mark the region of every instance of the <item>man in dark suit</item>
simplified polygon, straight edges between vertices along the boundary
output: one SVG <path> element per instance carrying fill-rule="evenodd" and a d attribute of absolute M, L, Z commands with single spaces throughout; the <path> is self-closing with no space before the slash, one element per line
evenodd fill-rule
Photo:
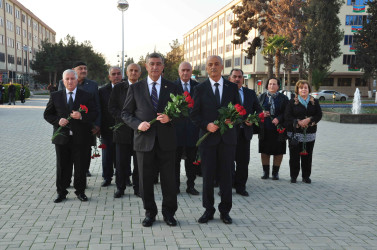
<path fill-rule="evenodd" d="M 187 179 L 187 187 L 186 192 L 192 195 L 199 195 L 199 192 L 195 188 L 196 171 L 196 167 L 193 163 L 196 158 L 197 149 L 196 144 L 199 134 L 199 128 L 193 124 L 191 120 L 187 117 L 179 121 L 175 124 L 176 130 L 177 141 L 176 158 L 175 164 L 177 193 L 180 193 L 179 186 L 180 188 L 180 165 L 182 156 L 184 152 L 186 156 L 185 163 L 185 168 Z M 178 71 L 180 77 L 175 83 L 179 86 L 180 93 L 187 91 L 193 98 L 194 92 L 194 87 L 200 84 L 191 78 L 192 74 L 192 67 L 190 63 L 186 62 L 182 62 L 179 66 Z"/>
<path fill-rule="evenodd" d="M 219 171 L 219 181 L 221 192 L 221 201 L 218 207 L 220 212 L 220 217 L 224 223 L 229 224 L 233 222 L 229 215 L 232 205 L 232 188 L 231 171 L 232 165 L 235 159 L 235 153 L 237 141 L 236 128 L 229 129 L 222 135 L 220 134 L 219 127 L 213 123 L 219 117 L 218 108 L 225 107 L 231 102 L 233 104 L 239 103 L 239 97 L 236 85 L 222 78 L 223 63 L 221 57 L 217 56 L 211 56 L 207 58 L 206 69 L 210 78 L 200 84 L 195 88 L 194 105 L 190 117 L 195 125 L 200 127 L 200 137 L 208 132 L 212 132 L 202 143 L 199 148 L 201 156 L 203 179 L 203 207 L 206 209 L 204 214 L 198 220 L 199 223 L 205 223 L 212 219 L 216 210 L 214 207 L 214 179 L 216 175 L 216 171 Z M 227 123 L 231 122 L 228 119 Z"/>
<path fill-rule="evenodd" d="M 237 127 L 237 135 L 236 160 L 235 158 L 236 165 L 236 169 L 232 171 L 235 172 L 231 175 L 234 179 L 233 183 L 237 194 L 244 196 L 250 196 L 246 190 L 246 184 L 248 177 L 248 167 L 250 159 L 250 142 L 252 138 L 253 134 L 253 123 L 245 122 Z M 232 69 L 230 73 L 229 80 L 234 83 L 237 84 L 240 97 L 241 105 L 245 108 L 247 113 L 244 117 L 244 120 L 249 114 L 253 114 L 256 112 L 258 115 L 262 110 L 260 106 L 256 95 L 254 91 L 248 88 L 242 87 L 243 83 L 243 71 L 240 69 Z"/>
<path fill-rule="evenodd" d="M 108 107 L 110 96 L 115 85 L 121 82 L 122 78 L 121 69 L 118 67 L 109 67 L 109 76 L 110 83 L 106 84 L 106 85 L 99 89 L 99 95 L 101 111 L 101 129 L 100 127 L 102 142 L 105 146 L 105 148 L 102 148 L 102 173 L 103 181 L 101 185 L 103 187 L 110 186 L 114 172 L 115 162 L 115 145 L 113 141 L 113 131 L 109 128 L 115 125 L 115 120 L 109 112 Z"/>
<path fill-rule="evenodd" d="M 133 148 L 133 130 L 127 125 L 123 121 L 121 117 L 121 112 L 125 102 L 129 86 L 137 82 L 141 74 L 141 67 L 137 64 L 132 64 L 128 65 L 126 73 L 127 73 L 128 81 L 118 83 L 114 88 L 111 94 L 109 102 L 109 111 L 115 119 L 115 124 L 123 123 L 124 124 L 113 132 L 113 139 L 116 145 L 116 183 L 117 189 L 114 195 L 114 198 L 121 198 L 124 194 L 124 190 L 125 190 L 131 174 L 131 156 L 133 156 L 134 170 L 133 168 L 132 178 L 134 194 L 140 197 L 139 190 L 139 179 L 136 154 Z"/>
<path fill-rule="evenodd" d="M 74 63 L 72 69 L 77 73 L 78 77 L 78 88 L 86 91 L 92 94 L 94 97 L 96 108 L 98 115 L 94 122 L 92 126 L 92 130 L 93 136 L 90 138 L 91 142 L 88 146 L 90 150 L 87 152 L 85 165 L 87 178 L 91 176 L 89 169 L 91 160 L 91 146 L 96 146 L 96 135 L 100 135 L 100 130 L 101 114 L 99 98 L 98 85 L 95 81 L 90 80 L 86 78 L 88 73 L 87 64 L 84 62 L 79 61 Z M 64 90 L 65 88 L 62 79 L 59 83 L 58 90 Z"/>
<path fill-rule="evenodd" d="M 77 88 L 78 81 L 76 72 L 72 70 L 66 70 L 63 74 L 63 80 L 66 89 L 51 93 L 50 99 L 44 112 L 44 119 L 54 126 L 54 133 L 59 127 L 63 127 L 59 135 L 54 138 L 52 142 L 55 146 L 57 163 L 57 172 L 56 183 L 58 196 L 53 202 L 58 203 L 66 199 L 67 191 L 72 174 L 72 169 L 70 168 L 73 162 L 74 168 L 74 183 L 75 193 L 80 201 L 85 201 L 89 200 L 85 194 L 86 179 L 85 170 L 85 157 L 89 148 L 91 133 L 91 125 L 94 121 L 97 115 L 96 107 L 92 95 L 82 90 Z M 84 105 L 88 108 L 88 112 L 78 112 L 80 105 Z M 71 117 L 70 121 L 66 117 Z"/>
<path fill-rule="evenodd" d="M 177 209 L 177 198 L 175 180 L 175 171 L 174 167 L 175 159 L 176 142 L 175 129 L 170 117 L 162 113 L 168 101 L 171 101 L 170 94 L 178 95 L 179 91 L 177 85 L 162 78 L 161 75 L 164 68 L 164 64 L 162 56 L 157 53 L 152 53 L 147 56 L 146 61 L 146 68 L 148 72 L 147 78 L 130 86 L 127 95 L 122 114 L 122 118 L 126 124 L 134 130 L 134 150 L 136 151 L 139 171 L 140 187 L 140 192 L 146 212 L 146 216 L 142 223 L 143 226 L 148 227 L 152 226 L 157 214 L 157 208 L 154 197 L 154 186 L 155 168 L 158 167 L 160 172 L 161 187 L 163 196 L 162 205 L 162 214 L 166 223 L 170 226 L 176 226 L 177 222 L 173 217 Z M 151 125 L 149 122 L 156 117 L 156 122 Z"/>

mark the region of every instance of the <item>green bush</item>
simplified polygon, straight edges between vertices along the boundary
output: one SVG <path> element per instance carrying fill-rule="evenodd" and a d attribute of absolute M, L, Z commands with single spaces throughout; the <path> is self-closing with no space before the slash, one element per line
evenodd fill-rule
<path fill-rule="evenodd" d="M 9 84 L 3 84 L 3 85 L 5 88 L 5 92 L 3 94 L 3 103 L 7 103 L 9 102 L 8 97 L 8 90 Z M 16 83 L 12 84 L 16 87 L 16 100 L 20 100 L 20 94 L 21 84 Z M 29 98 L 30 96 L 30 91 L 28 87 L 26 85 L 25 88 L 25 98 Z"/>

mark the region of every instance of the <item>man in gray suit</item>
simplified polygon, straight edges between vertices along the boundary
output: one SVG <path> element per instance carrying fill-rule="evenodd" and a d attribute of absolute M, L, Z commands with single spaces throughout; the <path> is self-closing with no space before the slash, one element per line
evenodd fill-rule
<path fill-rule="evenodd" d="M 146 216 L 142 223 L 143 227 L 148 227 L 152 226 L 158 211 L 154 197 L 154 186 L 155 168 L 159 168 L 160 172 L 161 186 L 163 196 L 162 205 L 162 212 L 164 220 L 168 226 L 176 226 L 177 222 L 173 217 L 177 209 L 177 199 L 175 177 L 175 155 L 176 145 L 175 129 L 170 117 L 162 113 L 168 101 L 171 101 L 170 94 L 178 95 L 179 90 L 177 85 L 162 78 L 161 75 L 164 68 L 164 64 L 162 56 L 157 53 L 152 53 L 146 57 L 146 68 L 149 76 L 145 79 L 129 86 L 129 88 L 122 112 L 122 118 L 124 122 L 134 130 L 134 149 L 136 152 L 139 170 L 140 192 L 146 212 Z M 149 122 L 156 117 L 157 121 L 151 125 Z"/>

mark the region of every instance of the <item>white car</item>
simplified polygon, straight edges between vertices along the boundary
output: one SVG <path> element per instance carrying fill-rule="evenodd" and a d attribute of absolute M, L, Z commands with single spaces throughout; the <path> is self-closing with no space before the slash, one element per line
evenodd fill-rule
<path fill-rule="evenodd" d="M 349 98 L 348 95 L 336 91 L 330 90 L 324 90 L 317 92 L 313 92 L 311 95 L 316 99 L 321 100 L 319 101 L 329 100 L 333 100 L 333 96 L 335 93 L 335 100 L 340 101 L 345 101 Z"/>

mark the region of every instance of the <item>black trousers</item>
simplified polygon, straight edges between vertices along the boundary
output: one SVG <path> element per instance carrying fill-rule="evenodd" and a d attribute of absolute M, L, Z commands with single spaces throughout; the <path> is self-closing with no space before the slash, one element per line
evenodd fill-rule
<path fill-rule="evenodd" d="M 177 209 L 177 198 L 175 176 L 175 151 L 165 151 L 161 149 L 156 137 L 155 144 L 151 152 L 137 152 L 136 151 L 139 171 L 140 189 L 140 194 L 143 200 L 144 207 L 146 216 L 155 217 L 158 212 L 154 195 L 154 190 L 155 168 L 159 168 L 162 194 L 162 214 L 165 216 L 174 216 Z"/>
<path fill-rule="evenodd" d="M 116 161 L 115 145 L 113 142 L 112 135 L 108 136 L 103 136 L 102 134 L 102 143 L 106 145 L 106 149 L 102 149 L 102 176 L 104 180 L 111 181 L 114 174 L 115 163 Z"/>
<path fill-rule="evenodd" d="M 315 142 L 316 141 L 311 141 L 313 142 L 307 142 L 306 145 L 306 150 L 308 153 L 308 155 L 300 155 L 301 150 L 302 152 L 303 147 L 303 143 L 301 142 L 297 145 L 292 145 L 289 142 L 290 158 L 289 162 L 290 168 L 290 176 L 295 179 L 298 177 L 300 170 L 300 160 L 301 162 L 302 178 L 309 178 L 311 174 L 312 162 L 312 155 Z"/>
<path fill-rule="evenodd" d="M 245 191 L 246 189 L 246 183 L 248 179 L 248 167 L 250 160 L 250 140 L 249 140 L 245 138 L 243 128 L 241 128 L 238 134 L 238 137 L 236 151 L 236 155 L 235 159 L 236 165 L 234 180 L 234 185 L 237 192 Z"/>
<path fill-rule="evenodd" d="M 231 210 L 232 204 L 232 165 L 235 159 L 236 145 L 229 145 L 222 143 L 212 146 L 203 147 L 203 146 L 199 148 L 201 155 L 202 164 L 203 184 L 203 207 L 208 211 L 213 212 L 215 211 L 214 204 L 214 180 L 216 177 L 218 171 L 219 184 L 221 192 L 221 201 L 218 207 L 220 213 L 227 213 Z"/>
<path fill-rule="evenodd" d="M 68 193 L 66 189 L 68 188 L 72 175 L 72 170 L 71 168 L 73 163 L 74 169 L 74 187 L 76 190 L 76 194 L 80 193 L 84 193 L 86 184 L 86 172 L 84 166 L 84 162 L 85 160 L 83 156 L 86 153 L 87 147 L 83 147 L 83 145 L 77 144 L 73 144 L 71 140 L 68 144 L 63 145 L 59 145 L 55 144 L 57 166 L 56 175 L 57 173 L 56 180 L 57 193 L 62 195 L 66 195 Z"/>
<path fill-rule="evenodd" d="M 196 147 L 188 147 L 178 146 L 176 150 L 175 170 L 176 178 L 176 184 L 177 190 L 180 186 L 180 166 L 182 156 L 184 151 L 185 151 L 187 159 L 185 161 L 185 168 L 187 179 L 187 188 L 193 188 L 195 184 L 196 174 L 196 166 L 192 163 L 194 162 L 196 157 L 197 149 Z"/>
<path fill-rule="evenodd" d="M 134 169 L 134 170 L 132 174 L 133 183 L 133 187 L 135 191 L 139 191 L 138 168 L 137 161 L 135 153 L 133 150 L 133 148 L 132 144 L 123 144 L 117 143 L 116 146 L 116 185 L 119 190 L 124 191 L 126 188 L 126 178 L 130 176 L 131 174 L 131 158 L 133 155 Z"/>

